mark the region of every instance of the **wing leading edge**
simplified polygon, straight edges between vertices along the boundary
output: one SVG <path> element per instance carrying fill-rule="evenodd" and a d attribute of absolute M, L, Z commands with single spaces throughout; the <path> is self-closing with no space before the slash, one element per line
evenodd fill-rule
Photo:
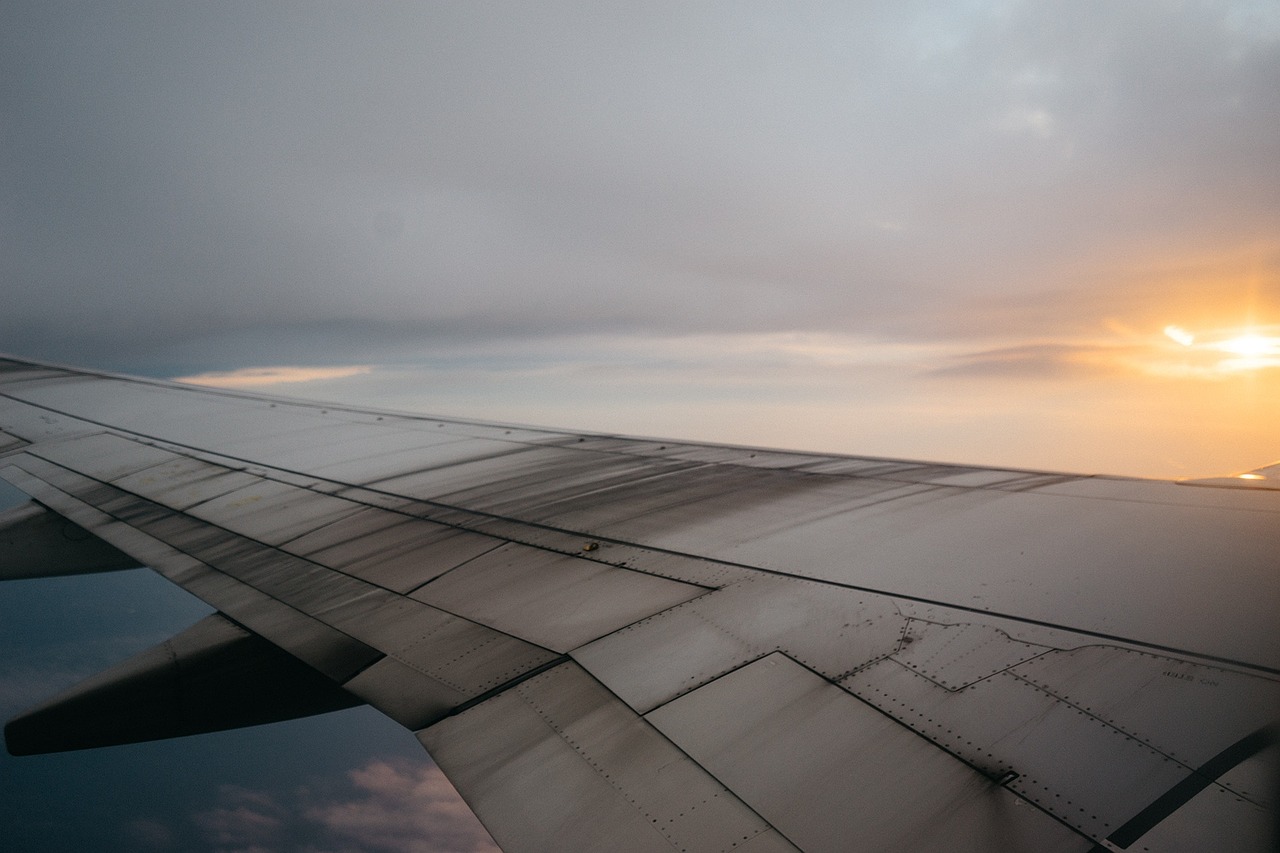
<path fill-rule="evenodd" d="M 1278 493 L 654 441 L 351 409 L 0 359 L 0 475 L 39 502 L 0 526 L 1 571 L 20 576 L 142 563 L 203 598 L 221 615 L 12 725 L 9 748 L 24 752 L 186 734 L 367 702 L 413 730 L 505 849 L 1270 850 L 1275 812 L 1273 723 L 1280 708 Z M 206 698 L 187 704 L 158 702 L 130 728 L 67 739 L 92 708 L 133 692 Z M 225 700 L 240 672 L 313 685 L 293 702 Z M 52 549 L 52 530 L 75 530 L 76 545 Z M 205 667 L 163 665 L 177 648 Z"/>

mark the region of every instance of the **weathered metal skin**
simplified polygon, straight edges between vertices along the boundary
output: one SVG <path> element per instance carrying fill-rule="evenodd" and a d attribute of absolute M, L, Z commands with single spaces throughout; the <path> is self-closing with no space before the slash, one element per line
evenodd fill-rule
<path fill-rule="evenodd" d="M 303 403 L 0 360 L 0 475 L 106 547 L 179 583 L 331 684 L 412 728 L 503 846 L 513 850 L 1119 850 L 1270 850 L 1275 812 L 1273 723 L 1279 714 L 1280 492 L 989 469 L 599 436 Z"/>

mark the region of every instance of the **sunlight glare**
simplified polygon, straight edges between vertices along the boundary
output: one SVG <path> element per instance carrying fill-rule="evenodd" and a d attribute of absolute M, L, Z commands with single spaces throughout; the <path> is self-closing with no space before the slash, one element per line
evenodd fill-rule
<path fill-rule="evenodd" d="M 1154 371 L 1174 375 L 1221 377 L 1264 368 L 1280 367 L 1280 326 L 1250 327 L 1218 330 L 1194 334 L 1177 325 L 1166 325 L 1163 330 L 1164 336 L 1180 345 L 1180 351 L 1185 352 L 1185 360 L 1153 365 Z"/>
<path fill-rule="evenodd" d="M 1280 340 L 1250 333 L 1242 335 L 1214 344 L 1215 349 L 1244 357 L 1255 358 L 1272 355 L 1280 355 Z"/>

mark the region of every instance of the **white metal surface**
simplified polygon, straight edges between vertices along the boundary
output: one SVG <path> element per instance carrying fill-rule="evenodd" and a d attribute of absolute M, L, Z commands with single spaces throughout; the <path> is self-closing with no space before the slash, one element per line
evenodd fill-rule
<path fill-rule="evenodd" d="M 434 442 L 442 442 L 445 438 L 422 430 L 405 430 L 387 426 L 371 434 L 368 423 L 352 423 L 338 412 L 321 416 L 319 423 L 275 436 L 260 436 L 234 437 L 219 445 L 218 451 L 229 456 L 255 459 L 270 458 L 276 467 L 296 470 L 315 471 L 327 465 L 333 465 L 335 460 L 356 456 L 358 468 L 367 471 L 368 460 L 382 454 L 409 449 L 419 452 Z"/>
<path fill-rule="evenodd" d="M 277 482 L 261 480 L 236 490 L 213 498 L 188 508 L 187 513 L 227 529 L 268 544 L 280 544 L 357 512 L 361 506 L 353 502 Z"/>
<path fill-rule="evenodd" d="M 439 458 L 446 445 L 469 442 L 466 437 L 428 430 L 424 426 L 413 430 L 407 429 L 390 436 L 369 436 L 367 428 L 362 431 L 367 434 L 356 442 L 342 448 L 341 452 L 331 452 L 307 469 L 315 474 L 343 482 L 361 484 L 374 482 L 415 469 L 432 457 Z M 425 453 L 430 448 L 431 454 Z"/>
<path fill-rule="evenodd" d="M 170 452 L 160 448 L 140 443 L 115 434 L 101 432 L 62 441 L 42 443 L 34 452 L 40 457 L 94 478 L 109 481 L 173 459 L 174 455 Z"/>
<path fill-rule="evenodd" d="M 122 489 L 157 502 L 173 509 L 185 510 L 196 504 L 216 498 L 258 481 L 258 477 L 241 470 L 235 470 L 196 459 L 174 454 L 169 460 L 114 479 L 112 483 Z"/>
<path fill-rule="evenodd" d="M 359 515 L 340 520 L 284 545 L 284 549 L 301 554 L 312 560 L 399 592 L 406 593 L 470 560 L 504 544 L 502 540 L 419 519 L 380 510 L 364 510 Z M 313 542 L 326 543 L 345 534 L 349 538 L 318 548 L 311 547 Z M 393 523 L 381 526 L 386 520 Z"/>
<path fill-rule="evenodd" d="M 1085 851 L 1091 845 L 1040 811 L 1026 806 L 1005 788 L 778 652 L 726 675 L 645 715 L 654 725 L 801 848 L 808 851 L 981 851 L 1002 850 Z"/>
<path fill-rule="evenodd" d="M 8 434 L 0 430 L 0 454 L 10 452 L 28 443 L 25 440 L 13 435 Z"/>
<path fill-rule="evenodd" d="M 344 682 L 343 686 L 408 728 L 417 729 L 441 718 L 463 704 L 556 659 L 555 654 L 427 606 L 397 597 L 371 595 L 354 601 L 325 615 L 326 620 L 372 644 L 388 651 L 388 655 Z"/>
<path fill-rule="evenodd" d="M 1008 773 L 1018 774 L 1006 786 L 1068 824 L 1079 827 L 1095 838 L 1107 838 L 1193 774 L 1196 767 L 1184 765 L 1139 739 L 1007 672 L 954 692 L 945 689 L 889 659 L 841 681 L 842 685 L 934 742 L 995 777 Z M 1214 818 L 1223 828 L 1258 808 L 1253 803 L 1224 799 L 1224 808 Z"/>
<path fill-rule="evenodd" d="M 54 439 L 75 434 L 87 434 L 100 431 L 99 427 L 74 418 L 18 403 L 11 399 L 0 396 L 0 428 L 11 434 L 32 442 Z"/>
<path fill-rule="evenodd" d="M 469 561 L 420 588 L 412 597 L 558 652 L 566 652 L 610 632 L 708 592 L 705 588 L 597 563 L 583 558 L 509 544 Z"/>
<path fill-rule="evenodd" d="M 1228 851 L 1256 849 L 1257 839 L 1267 837 L 1275 832 L 1274 817 L 1262 809 L 1245 805 L 1229 790 L 1216 786 L 1209 786 L 1197 794 L 1174 813 L 1143 834 L 1139 842 L 1126 848 L 1130 850 L 1153 851 Z M 1222 811 L 1229 811 L 1233 819 L 1225 822 L 1220 819 Z"/>
<path fill-rule="evenodd" d="M 643 713 L 726 672 L 778 649 L 834 680 L 896 651 L 906 622 L 888 597 L 787 578 L 758 576 L 695 599 L 637 623 L 573 652 L 574 658 L 633 707 Z"/>
<path fill-rule="evenodd" d="M 1126 732 L 1139 736 L 1162 752 L 1190 766 L 1196 768 L 1243 737 L 1273 722 L 1280 713 L 1280 683 L 1222 667 L 1195 663 L 1131 649 L 1092 645 L 1068 651 L 1056 651 L 1014 667 L 1011 673 Z"/>
<path fill-rule="evenodd" d="M 645 517 L 646 544 L 773 570 L 953 604 L 1209 654 L 1280 670 L 1280 633 L 1272 629 L 1280 609 L 1280 573 L 1274 569 L 1280 548 L 1280 505 L 1259 500 L 1250 512 L 1219 505 L 1216 500 L 1197 506 L 1146 503 L 1120 495 L 1116 500 L 1023 492 L 937 487 L 843 512 L 838 504 L 821 507 L 838 494 L 825 487 L 809 492 L 782 492 L 771 500 L 763 490 L 744 495 L 742 504 L 720 503 L 704 515 L 691 506 L 660 519 Z M 599 535 L 626 538 L 637 528 L 621 525 L 598 530 Z"/>
<path fill-rule="evenodd" d="M 416 498 L 442 501 L 462 506 L 481 508 L 486 499 L 506 488 L 573 474 L 572 466 L 583 465 L 583 452 L 555 447 L 521 445 L 513 442 L 476 439 L 468 442 L 439 446 L 440 454 L 432 453 L 418 471 L 377 482 L 376 488 Z M 609 457 L 595 457 L 589 462 L 604 465 L 613 461 Z"/>
<path fill-rule="evenodd" d="M 317 616 L 326 622 L 382 651 L 412 669 L 453 688 L 469 699 L 501 685 L 555 658 L 555 653 L 430 606 L 388 593 L 374 592 Z"/>
<path fill-rule="evenodd" d="M 420 739 L 444 771 L 456 782 L 498 843 L 518 850 L 714 851 L 745 850 L 754 853 L 795 850 L 729 791 L 571 662 L 525 681 L 489 701 L 419 732 Z M 575 819 L 577 813 L 591 815 L 591 820 Z"/>
<path fill-rule="evenodd" d="M 899 651 L 893 655 L 893 659 L 945 688 L 953 690 L 961 688 L 1052 650 L 1046 647 L 1013 640 L 1000 628 L 972 623 L 942 624 L 913 619 L 906 626 Z"/>

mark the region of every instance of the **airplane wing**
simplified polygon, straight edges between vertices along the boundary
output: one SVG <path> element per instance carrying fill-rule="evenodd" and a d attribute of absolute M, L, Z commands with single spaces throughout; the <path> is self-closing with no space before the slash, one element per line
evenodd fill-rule
<path fill-rule="evenodd" d="M 1261 851 L 1273 848 L 1277 765 L 1273 725 L 1280 711 L 1280 468 L 1200 485 L 968 467 L 651 440 L 365 410 L 91 372 L 8 358 L 0 361 L 0 475 L 33 499 L 0 519 L 0 576 L 27 577 L 147 565 L 219 611 L 171 640 L 8 723 L 5 739 L 12 753 L 55 751 L 223 729 L 368 703 L 412 730 L 505 850 Z"/>

